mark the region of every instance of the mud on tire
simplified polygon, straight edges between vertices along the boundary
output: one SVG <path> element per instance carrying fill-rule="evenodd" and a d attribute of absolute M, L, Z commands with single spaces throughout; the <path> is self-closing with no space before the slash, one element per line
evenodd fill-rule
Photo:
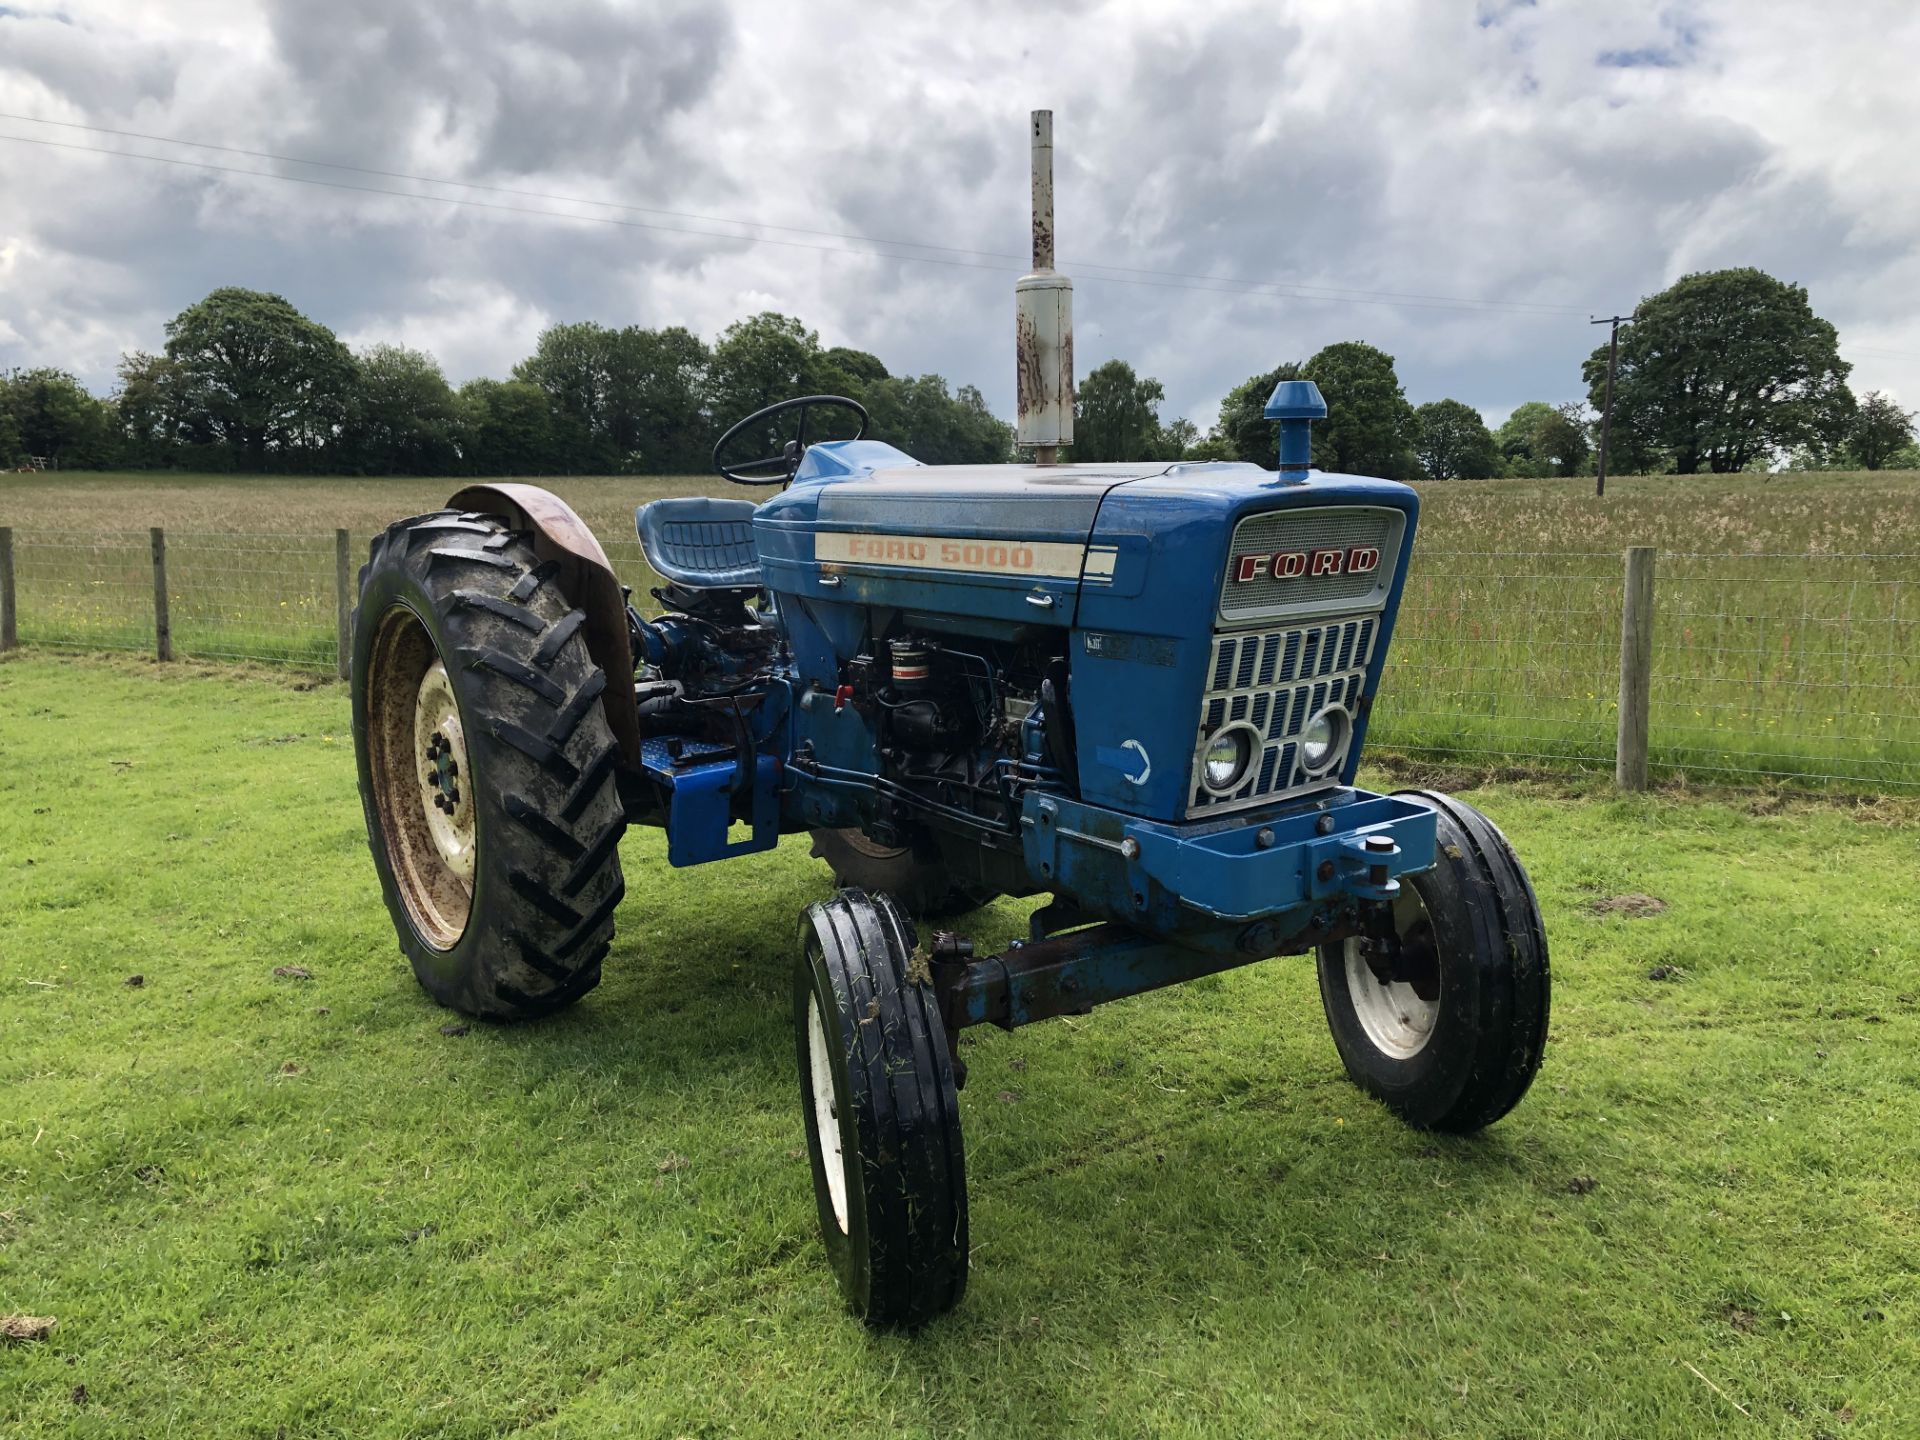
<path fill-rule="evenodd" d="M 618 754 L 601 703 L 606 678 L 586 651 L 582 614 L 555 585 L 556 566 L 537 557 L 530 538 L 496 517 L 447 511 L 398 522 L 372 541 L 353 624 L 352 709 L 360 788 L 374 862 L 402 950 L 429 996 L 468 1015 L 494 1019 L 529 1019 L 567 1006 L 597 984 L 624 886 L 617 850 L 626 822 L 614 775 Z M 445 712 L 444 725 L 420 717 Z"/>

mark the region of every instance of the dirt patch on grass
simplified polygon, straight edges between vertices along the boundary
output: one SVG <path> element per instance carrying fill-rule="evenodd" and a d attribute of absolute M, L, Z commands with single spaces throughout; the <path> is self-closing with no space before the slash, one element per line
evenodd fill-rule
<path fill-rule="evenodd" d="M 1655 896 L 1644 894 L 1626 894 L 1617 896 L 1596 899 L 1588 902 L 1586 909 L 1594 915 L 1620 914 L 1630 918 L 1646 918 L 1663 913 L 1669 908 L 1667 902 Z"/>
<path fill-rule="evenodd" d="M 0 1318 L 0 1336 L 12 1342 L 24 1342 L 45 1340 L 58 1323 L 56 1317 L 10 1314 Z"/>

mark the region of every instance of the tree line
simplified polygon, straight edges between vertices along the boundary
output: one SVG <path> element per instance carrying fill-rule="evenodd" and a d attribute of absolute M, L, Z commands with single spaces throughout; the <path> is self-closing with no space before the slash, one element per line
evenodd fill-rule
<path fill-rule="evenodd" d="M 686 473 L 707 469 L 716 435 L 734 420 L 781 399 L 815 392 L 853 396 L 872 413 L 871 433 L 929 464 L 998 462 L 1015 458 L 1014 434 L 970 384 L 953 389 L 941 375 L 896 376 L 872 353 L 822 345 L 800 320 L 769 311 L 732 324 L 711 345 L 683 327 L 613 329 L 589 321 L 550 326 L 507 380 L 475 379 L 453 388 L 430 355 L 396 345 L 374 345 L 357 354 L 278 295 L 222 288 L 168 322 L 163 351 L 123 356 L 115 395 L 100 400 L 64 371 L 41 369 L 0 375 L 0 465 L 33 455 L 69 468 L 168 467 L 257 471 L 438 474 Z M 1813 313 L 1806 290 L 1750 268 L 1693 274 L 1641 302 L 1620 333 L 1608 462 L 1615 473 L 1725 473 L 1757 468 L 1920 469 L 1913 414 L 1879 391 L 1854 397 L 1834 326 Z M 1601 345 L 1583 365 L 1584 401 L 1522 403 L 1495 431 L 1472 405 L 1451 398 L 1411 405 L 1387 352 L 1347 340 L 1253 376 L 1230 391 L 1205 435 L 1188 419 L 1161 420 L 1164 386 L 1117 358 L 1095 367 L 1077 386 L 1074 460 L 1218 459 L 1273 465 L 1277 433 L 1261 412 L 1281 379 L 1314 380 L 1331 412 L 1314 430 L 1313 462 L 1322 469 L 1408 480 L 1592 474 L 1606 389 L 1609 347 Z"/>
<path fill-rule="evenodd" d="M 1641 303 L 1621 333 L 1609 441 L 1609 470 L 1636 473 L 1726 473 L 1785 464 L 1797 469 L 1920 468 L 1913 414 L 1880 391 L 1854 397 L 1834 326 L 1813 314 L 1805 289 L 1748 268 L 1691 275 Z M 1326 398 L 1330 416 L 1314 427 L 1313 461 L 1321 469 L 1402 479 L 1537 477 L 1594 473 L 1606 387 L 1609 346 L 1601 344 L 1584 364 L 1585 401 L 1523 403 L 1494 431 L 1471 405 L 1449 398 L 1414 406 L 1405 397 L 1391 355 L 1361 342 L 1342 342 L 1249 378 L 1225 397 L 1215 426 L 1204 436 L 1187 420 L 1159 421 L 1163 387 L 1118 359 L 1097 366 L 1079 386 L 1074 454 L 1078 459 L 1231 459 L 1273 464 L 1277 430 L 1262 414 L 1266 398 L 1281 379 L 1312 379 Z"/>
<path fill-rule="evenodd" d="M 453 388 L 431 355 L 399 345 L 377 344 L 355 354 L 328 329 L 276 295 L 231 288 L 217 290 L 167 323 L 164 349 L 123 356 L 114 395 L 101 400 L 63 370 L 37 369 L 0 376 L 0 462 L 38 456 L 64 468 L 173 468 L 259 472 L 453 475 L 694 472 L 709 468 L 715 439 L 732 421 L 778 400 L 809 393 L 843 394 L 863 402 L 872 417 L 871 433 L 930 463 L 996 462 L 1012 455 L 1013 433 L 972 385 L 953 388 L 938 374 L 894 376 L 875 355 L 828 346 L 794 317 L 768 312 L 734 323 L 710 345 L 685 328 L 613 328 L 590 322 L 551 325 L 506 380 L 479 378 Z"/>

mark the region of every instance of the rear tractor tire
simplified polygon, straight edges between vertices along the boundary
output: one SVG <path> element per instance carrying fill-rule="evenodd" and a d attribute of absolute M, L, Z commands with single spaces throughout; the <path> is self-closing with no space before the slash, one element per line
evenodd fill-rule
<path fill-rule="evenodd" d="M 584 619 L 553 582 L 557 567 L 536 557 L 530 538 L 494 516 L 442 511 L 397 523 L 373 540 L 353 620 L 352 708 L 360 790 L 375 867 L 401 946 L 425 991 L 437 1002 L 481 1019 L 516 1020 L 546 1015 L 575 1001 L 597 984 L 624 886 L 617 850 L 626 822 L 614 775 L 618 753 L 602 706 L 605 675 L 589 656 L 581 630 Z"/>
<path fill-rule="evenodd" d="M 794 985 L 794 1016 L 804 1118 L 821 1234 L 848 1309 L 874 1327 L 916 1327 L 954 1307 L 965 1292 L 969 1249 L 964 1155 L 957 1096 L 944 1025 L 929 979 L 911 973 L 916 938 L 911 922 L 889 897 L 855 889 L 814 905 L 803 915 Z"/>
<path fill-rule="evenodd" d="M 992 891 L 956 880 L 938 860 L 922 855 L 912 846 L 887 846 L 875 841 L 858 828 L 812 829 L 812 855 L 830 865 L 837 886 L 886 894 L 917 917 L 944 918 L 974 910 L 996 897 Z"/>
<path fill-rule="evenodd" d="M 1324 1009 L 1337 1048 L 1352 1080 L 1417 1129 L 1465 1133 L 1485 1127 L 1507 1113 L 1526 1093 L 1541 1063 L 1548 1028 L 1549 1000 L 1548 950 L 1537 899 L 1517 856 L 1494 823 L 1462 801 L 1435 792 L 1407 791 L 1401 796 L 1433 809 L 1437 817 L 1436 868 L 1404 879 L 1391 908 L 1398 954 L 1383 961 L 1358 938 L 1318 949 L 1318 974 Z"/>

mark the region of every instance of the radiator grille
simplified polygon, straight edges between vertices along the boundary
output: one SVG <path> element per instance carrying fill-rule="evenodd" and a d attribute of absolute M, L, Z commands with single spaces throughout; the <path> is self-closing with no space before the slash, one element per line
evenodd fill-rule
<path fill-rule="evenodd" d="M 1383 507 L 1351 506 L 1269 511 L 1247 517 L 1235 528 L 1220 604 L 1222 622 L 1245 624 L 1263 618 L 1367 609 L 1383 604 L 1393 579 L 1404 522 L 1401 511 Z M 1270 562 L 1276 554 L 1312 555 L 1327 551 L 1337 552 L 1343 561 L 1340 573 L 1275 577 Z M 1350 573 L 1343 562 L 1357 548 L 1377 551 L 1377 565 L 1369 571 Z M 1241 558 L 1249 557 L 1263 568 L 1247 580 L 1238 579 Z"/>
<path fill-rule="evenodd" d="M 1258 804 L 1336 784 L 1339 768 L 1314 779 L 1299 770 L 1299 736 L 1309 718 L 1331 703 L 1356 712 L 1380 624 L 1379 615 L 1363 615 L 1264 630 L 1220 633 L 1214 637 L 1207 689 L 1202 699 L 1188 813 L 1214 812 Z M 1259 738 L 1259 750 L 1243 784 L 1231 794 L 1215 794 L 1202 784 L 1204 744 L 1219 730 L 1231 724 L 1247 724 Z"/>

